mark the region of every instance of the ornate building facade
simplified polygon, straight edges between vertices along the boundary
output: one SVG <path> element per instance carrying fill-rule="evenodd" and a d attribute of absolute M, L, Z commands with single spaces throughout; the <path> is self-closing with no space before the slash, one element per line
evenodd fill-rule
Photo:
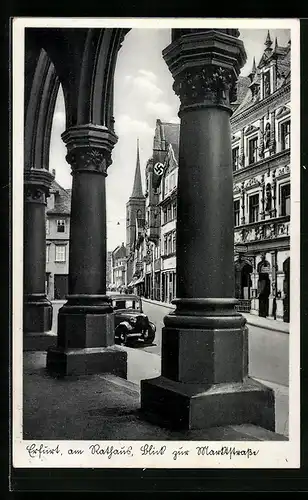
<path fill-rule="evenodd" d="M 241 310 L 289 322 L 290 217 L 290 50 L 291 46 L 280 47 L 276 39 L 274 44 L 269 32 L 265 42 L 265 50 L 258 65 L 253 61 L 252 70 L 248 78 L 240 78 L 238 100 L 234 105 L 234 112 L 231 118 L 233 175 L 234 179 L 234 215 L 236 259 L 235 264 L 235 282 L 236 296 L 240 301 Z"/>

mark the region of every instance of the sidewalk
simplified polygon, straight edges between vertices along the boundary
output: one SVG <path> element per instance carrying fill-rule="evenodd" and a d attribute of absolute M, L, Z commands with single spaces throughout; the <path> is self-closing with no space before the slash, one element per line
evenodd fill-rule
<path fill-rule="evenodd" d="M 247 320 L 247 324 L 274 331 L 285 333 L 289 333 L 289 323 L 285 323 L 281 321 L 278 321 L 273 319 L 260 317 L 256 315 L 248 313 L 242 313 Z M 142 297 L 142 300 L 145 302 L 154 304 L 159 306 L 164 307 L 170 311 L 175 310 L 175 306 L 169 303 L 149 299 Z"/>
<path fill-rule="evenodd" d="M 90 376 L 70 377 L 63 379 L 51 378 L 46 371 L 46 352 L 25 352 L 23 365 L 24 369 L 23 384 L 23 439 L 118 440 L 189 440 L 212 441 L 284 441 L 288 439 L 285 426 L 279 424 L 279 414 L 275 433 L 250 424 L 236 425 L 189 431 L 175 431 L 147 422 L 140 413 L 140 390 L 139 379 L 144 377 L 151 358 L 155 356 L 155 363 L 146 375 L 152 377 L 158 375 L 159 356 L 128 348 L 126 348 L 129 360 L 128 365 L 133 367 L 127 380 L 107 374 L 101 374 Z M 142 365 L 142 373 L 137 373 L 136 367 Z"/>

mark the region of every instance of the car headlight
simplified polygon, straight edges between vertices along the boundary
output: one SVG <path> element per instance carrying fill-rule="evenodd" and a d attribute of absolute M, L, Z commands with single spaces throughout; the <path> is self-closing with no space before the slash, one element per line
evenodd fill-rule
<path fill-rule="evenodd" d="M 130 319 L 130 323 L 133 325 L 135 325 L 137 321 L 137 318 L 133 317 Z"/>

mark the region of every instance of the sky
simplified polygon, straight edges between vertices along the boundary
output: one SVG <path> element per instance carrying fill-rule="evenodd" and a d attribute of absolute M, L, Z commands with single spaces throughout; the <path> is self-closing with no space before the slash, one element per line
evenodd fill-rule
<path fill-rule="evenodd" d="M 119 138 L 112 154 L 113 164 L 109 167 L 106 182 L 107 214 L 107 249 L 112 250 L 126 240 L 126 203 L 132 191 L 136 160 L 137 138 L 139 138 L 141 173 L 144 187 L 144 171 L 147 160 L 151 157 L 156 119 L 179 123 L 179 119 L 177 115 L 180 103 L 172 88 L 173 79 L 165 62 L 162 57 L 162 50 L 171 43 L 171 29 L 141 29 L 135 28 L 128 33 L 119 52 L 115 73 L 114 92 L 114 107 L 115 131 Z M 60 87 L 55 109 L 51 137 L 49 170 L 56 169 L 56 181 L 65 188 L 71 188 L 72 178 L 69 164 L 65 161 L 66 149 L 60 135 L 65 129 L 64 98 Z M 258 64 L 264 50 L 267 29 L 241 29 L 239 38 L 243 40 L 247 55 L 247 61 L 241 72 L 241 76 L 247 76 L 252 67 L 253 56 Z M 286 29 L 272 29 L 270 32 L 273 42 L 277 36 L 278 45 L 286 46 L 290 37 L 290 31 Z"/>

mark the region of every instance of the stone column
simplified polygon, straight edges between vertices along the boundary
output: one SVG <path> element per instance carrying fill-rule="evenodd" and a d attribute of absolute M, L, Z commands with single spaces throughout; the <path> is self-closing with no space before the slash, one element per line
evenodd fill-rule
<path fill-rule="evenodd" d="M 47 170 L 41 169 L 31 169 L 25 171 L 24 178 L 24 299 L 23 326 L 25 334 L 34 333 L 43 333 L 51 330 L 52 322 L 52 303 L 46 298 L 45 284 L 46 262 L 46 238 L 45 215 L 46 199 L 49 194 L 49 190 L 53 177 Z"/>
<path fill-rule="evenodd" d="M 141 381 L 141 408 L 147 418 L 173 428 L 194 429 L 235 424 L 250 423 L 273 430 L 275 426 L 274 396 L 272 391 L 248 377 L 248 340 L 244 317 L 234 309 L 238 301 L 234 297 L 234 250 L 232 161 L 231 157 L 230 104 L 234 99 L 235 83 L 240 70 L 245 61 L 245 52 L 242 42 L 236 37 L 216 30 L 199 31 L 176 39 L 164 52 L 164 57 L 175 80 L 174 89 L 181 99 L 180 115 L 181 120 L 178 183 L 177 254 L 177 298 L 173 302 L 177 309 L 165 317 L 162 342 L 162 373 L 160 377 Z"/>
<path fill-rule="evenodd" d="M 106 212 L 105 181 L 108 167 L 111 163 L 111 151 L 117 139 L 114 133 L 105 127 L 90 124 L 72 127 L 63 133 L 62 137 L 67 146 L 68 153 L 66 159 L 71 164 L 73 177 L 72 190 L 70 232 L 69 275 L 69 293 L 67 303 L 60 309 L 58 319 L 58 347 L 47 352 L 47 367 L 50 372 L 60 375 L 107 372 L 126 377 L 126 367 L 127 353 L 114 345 L 114 325 L 113 310 L 109 298 L 106 294 Z"/>

